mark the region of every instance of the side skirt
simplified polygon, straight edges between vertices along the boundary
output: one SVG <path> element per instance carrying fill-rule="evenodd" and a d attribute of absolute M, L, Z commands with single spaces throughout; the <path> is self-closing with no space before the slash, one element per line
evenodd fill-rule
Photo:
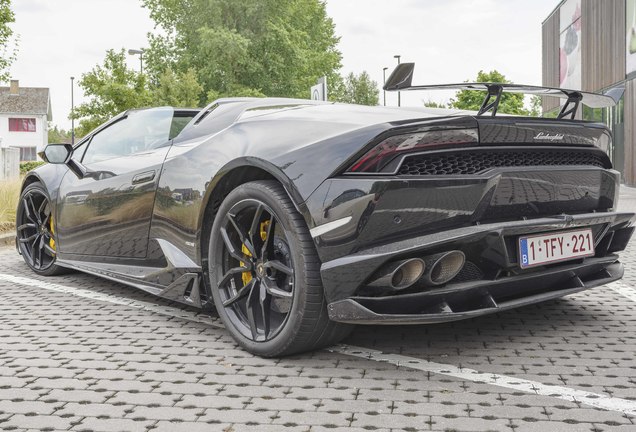
<path fill-rule="evenodd" d="M 166 262 L 166 267 L 153 267 L 140 265 L 118 264 L 70 259 L 65 259 L 63 254 L 59 254 L 56 264 L 134 287 L 163 298 L 196 307 L 201 308 L 200 290 L 202 269 L 182 252 L 173 245 L 165 240 L 157 239 Z"/>

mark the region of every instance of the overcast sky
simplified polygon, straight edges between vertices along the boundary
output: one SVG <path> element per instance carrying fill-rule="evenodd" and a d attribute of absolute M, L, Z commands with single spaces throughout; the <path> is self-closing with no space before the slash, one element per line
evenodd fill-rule
<path fill-rule="evenodd" d="M 479 70 L 497 70 L 516 83 L 541 85 L 541 23 L 558 4 L 556 0 L 328 0 L 326 9 L 336 24 L 336 32 L 341 38 L 339 47 L 343 55 L 343 73 L 368 71 L 376 82 L 382 83 L 382 67 L 395 67 L 394 55 L 400 54 L 403 61 L 416 62 L 415 83 L 448 83 L 474 79 Z M 153 31 L 153 23 L 139 0 L 13 0 L 13 7 L 16 14 L 16 22 L 13 27 L 20 37 L 18 59 L 12 68 L 12 76 L 25 86 L 51 88 L 53 123 L 66 129 L 70 128 L 70 76 L 78 78 L 103 60 L 106 49 L 137 48 L 145 46 L 147 33 Z M 450 94 L 418 93 L 403 94 L 402 105 L 420 105 L 427 100 L 446 101 Z M 75 86 L 75 104 L 82 103 L 82 90 Z M 139 68 L 139 57 L 130 57 L 130 67 Z M 387 97 L 387 105 L 396 105 L 396 96 L 390 93 Z"/>

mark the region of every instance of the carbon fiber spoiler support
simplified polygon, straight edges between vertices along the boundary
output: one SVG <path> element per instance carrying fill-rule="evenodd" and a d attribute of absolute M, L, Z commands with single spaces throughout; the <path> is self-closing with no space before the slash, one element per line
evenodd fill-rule
<path fill-rule="evenodd" d="M 514 84 L 494 83 L 466 83 L 433 85 L 413 85 L 412 81 L 415 63 L 401 63 L 389 76 L 383 89 L 389 91 L 436 90 L 471 90 L 486 91 L 487 94 L 477 115 L 483 115 L 490 110 L 492 117 L 496 115 L 502 92 L 528 94 L 566 99 L 565 103 L 558 116 L 559 119 L 570 117 L 574 118 L 581 103 L 591 108 L 603 108 L 615 106 L 621 98 L 624 92 L 624 88 L 615 88 L 608 91 L 603 94 L 556 88 Z"/>

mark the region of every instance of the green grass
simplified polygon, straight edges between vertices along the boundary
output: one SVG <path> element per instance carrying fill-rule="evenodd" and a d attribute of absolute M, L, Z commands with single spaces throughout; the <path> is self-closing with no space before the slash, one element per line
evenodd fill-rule
<path fill-rule="evenodd" d="M 15 226 L 16 209 L 20 193 L 21 179 L 15 179 L 13 180 L 0 181 L 0 233 L 8 232 L 13 230 Z"/>

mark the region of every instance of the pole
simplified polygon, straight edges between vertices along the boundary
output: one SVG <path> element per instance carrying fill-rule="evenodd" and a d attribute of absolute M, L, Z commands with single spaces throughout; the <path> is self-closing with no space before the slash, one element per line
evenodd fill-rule
<path fill-rule="evenodd" d="M 143 48 L 141 49 L 129 49 L 128 52 L 129 55 L 139 55 L 140 57 L 140 74 L 143 74 L 143 58 L 144 50 Z"/>
<path fill-rule="evenodd" d="M 401 105 L 401 95 L 399 90 L 398 92 L 398 107 L 402 106 Z M 400 61 L 401 55 L 396 55 L 393 57 L 397 59 L 397 64 L 400 65 Z"/>
<path fill-rule="evenodd" d="M 75 141 L 75 136 L 74 115 L 74 81 L 75 77 L 71 77 L 71 120 L 72 124 L 71 135 L 71 143 L 74 147 Z"/>
<path fill-rule="evenodd" d="M 383 70 L 383 85 L 387 84 L 386 83 L 386 71 L 388 68 L 389 67 L 384 67 Z M 384 106 L 386 106 L 386 89 L 385 91 L 383 87 L 383 98 Z"/>

